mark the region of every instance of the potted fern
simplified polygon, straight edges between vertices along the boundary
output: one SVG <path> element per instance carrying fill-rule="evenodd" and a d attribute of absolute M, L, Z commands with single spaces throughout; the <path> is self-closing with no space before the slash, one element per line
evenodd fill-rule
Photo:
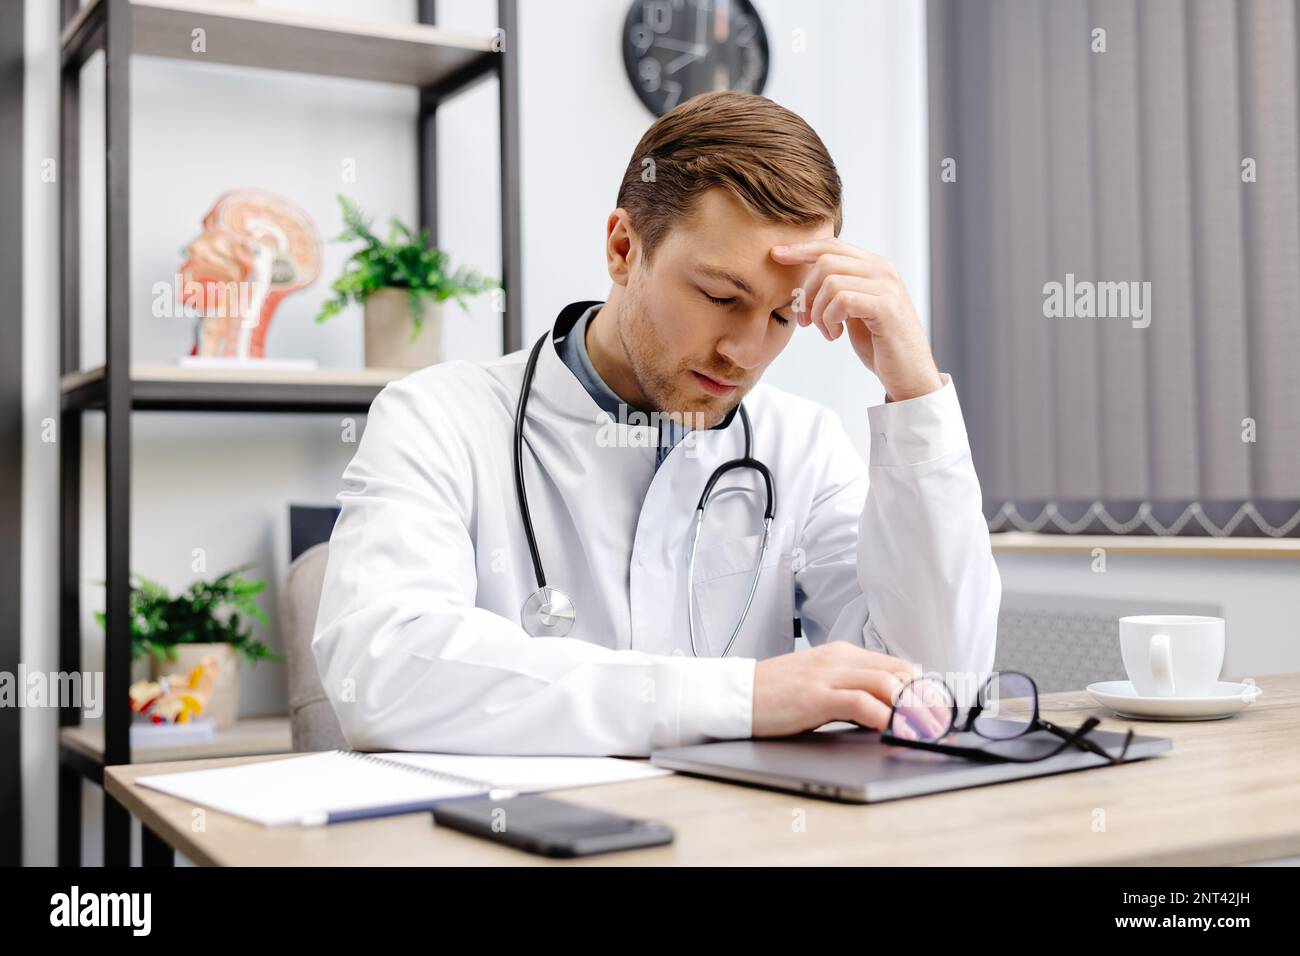
<path fill-rule="evenodd" d="M 343 274 L 330 285 L 336 295 L 325 302 L 315 320 L 321 323 L 340 313 L 352 301 L 364 306 L 365 365 L 369 367 L 417 369 L 440 361 L 442 302 L 452 297 L 467 311 L 466 297 L 499 287 L 497 281 L 462 267 L 451 270 L 448 254 L 431 246 L 427 228 L 416 233 L 392 216 L 387 240 L 381 240 L 372 230 L 370 219 L 348 198 L 339 194 L 345 228 L 336 241 L 359 241 L 364 244 L 348 260 Z"/>
<path fill-rule="evenodd" d="M 130 614 L 133 661 L 149 662 L 152 680 L 170 674 L 191 672 L 206 656 L 216 661 L 217 674 L 207 712 L 220 730 L 235 724 L 239 708 L 239 667 L 241 659 L 255 665 L 260 660 L 283 661 L 284 657 L 271 651 L 264 643 L 253 638 L 252 621 L 268 621 L 256 598 L 266 588 L 266 582 L 243 577 L 248 565 L 232 569 L 210 581 L 195 581 L 180 595 L 172 595 L 164 585 L 136 573 L 131 575 Z M 94 615 L 102 627 L 106 621 L 103 611 Z"/>

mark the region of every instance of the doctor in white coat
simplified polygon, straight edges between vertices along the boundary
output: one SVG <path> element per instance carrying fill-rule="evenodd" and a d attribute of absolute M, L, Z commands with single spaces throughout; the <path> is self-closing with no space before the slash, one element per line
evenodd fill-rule
<path fill-rule="evenodd" d="M 992 669 L 1000 586 L 954 382 L 938 369 L 907 293 L 889 261 L 841 241 L 840 177 L 819 137 L 798 116 L 762 97 L 722 92 L 692 98 L 655 122 L 635 149 L 606 226 L 607 301 L 575 303 L 563 310 L 540 348 L 524 421 L 522 470 L 538 553 L 548 583 L 569 595 L 577 617 L 565 637 L 530 634 L 522 608 L 538 586 L 512 476 L 515 414 L 530 348 L 487 363 L 449 362 L 417 372 L 385 388 L 372 405 L 363 438 L 345 473 L 313 645 L 322 681 L 352 748 L 476 753 L 646 755 L 654 749 L 719 739 L 792 734 L 839 719 L 882 728 L 901 683 L 924 669 L 970 684 Z M 799 326 L 836 343 L 844 337 L 885 389 L 888 401 L 845 423 L 824 407 L 758 382 Z M 687 572 L 697 500 L 716 467 L 745 453 L 741 401 L 752 423 L 752 453 L 774 476 L 775 510 L 770 547 L 757 568 L 765 502 L 764 481 L 751 469 L 732 470 L 716 486 L 699 539 L 693 582 Z M 870 468 L 859 457 L 845 430 L 870 430 Z M 723 657 L 757 572 L 757 586 L 743 625 Z M 797 628 L 812 646 L 794 651 Z M 695 648 L 686 616 L 694 610 Z"/>

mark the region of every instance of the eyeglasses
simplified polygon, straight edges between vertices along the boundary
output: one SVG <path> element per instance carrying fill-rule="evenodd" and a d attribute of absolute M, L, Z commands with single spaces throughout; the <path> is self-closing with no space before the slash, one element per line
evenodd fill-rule
<path fill-rule="evenodd" d="M 1021 672 L 1008 671 L 991 675 L 982 686 L 959 729 L 956 696 L 946 682 L 933 675 L 914 679 L 904 686 L 897 696 L 881 739 L 887 745 L 909 747 L 992 762 L 1033 762 L 1049 758 L 1072 746 L 1105 757 L 1111 764 L 1123 762 L 1134 733 L 1128 729 L 1118 758 L 1087 736 L 1101 721 L 1091 716 L 1074 731 L 1056 725 L 1040 717 L 1037 687 L 1032 678 Z M 1060 744 L 1044 753 L 1027 756 L 998 751 L 997 743 L 1016 739 L 1038 730 L 1046 731 L 1061 739 Z M 985 747 L 961 747 L 938 742 L 951 733 L 972 733 L 995 743 Z"/>

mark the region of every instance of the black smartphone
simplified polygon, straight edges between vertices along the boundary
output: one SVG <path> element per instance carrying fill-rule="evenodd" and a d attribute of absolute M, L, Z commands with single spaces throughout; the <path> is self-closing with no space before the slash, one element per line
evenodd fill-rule
<path fill-rule="evenodd" d="M 439 805 L 431 812 L 437 824 L 548 857 L 576 857 L 636 848 L 669 844 L 673 839 L 673 831 L 662 823 L 631 818 L 535 794 L 527 794 L 506 798 L 476 797 L 449 801 Z"/>

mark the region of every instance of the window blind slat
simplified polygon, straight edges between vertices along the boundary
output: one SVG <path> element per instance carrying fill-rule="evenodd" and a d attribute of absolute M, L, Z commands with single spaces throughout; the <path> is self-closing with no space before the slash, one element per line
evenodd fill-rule
<path fill-rule="evenodd" d="M 1148 416 L 1152 488 L 1165 497 L 1194 498 L 1200 493 L 1197 431 L 1195 305 L 1192 289 L 1191 209 L 1194 196 L 1191 183 L 1188 120 L 1185 6 L 1182 0 L 1145 0 L 1138 7 L 1140 107 L 1145 274 L 1158 301 L 1158 316 L 1146 331 L 1149 399 Z"/>
<path fill-rule="evenodd" d="M 1036 0 L 999 0 L 997 26 L 1005 42 L 1004 54 L 996 59 L 1006 94 L 1000 101 L 1005 133 L 1001 138 L 1002 158 L 998 165 L 1004 187 L 997 193 L 1005 205 L 1006 271 L 1004 316 L 1010 332 L 1004 362 L 1008 362 L 1005 375 L 998 375 L 1008 391 L 1007 425 L 1014 433 L 1009 464 L 1019 486 L 1031 497 L 1051 497 L 1056 490 L 1055 456 L 1043 452 L 1053 446 L 1055 393 L 1051 364 L 1054 325 L 1043 316 L 1043 278 L 1048 270 L 1048 218 L 1042 214 L 1049 204 L 1047 141 L 1044 132 L 1045 103 L 1044 6 Z"/>
<path fill-rule="evenodd" d="M 1189 113 L 1190 155 L 1192 159 L 1192 239 L 1199 398 L 1201 495 L 1211 498 L 1247 498 L 1252 493 L 1249 448 L 1242 440 L 1242 419 L 1249 414 L 1246 338 L 1246 301 L 1241 169 L 1240 106 L 1236 12 L 1232 0 L 1191 0 L 1188 10 L 1189 101 L 1195 106 Z"/>
<path fill-rule="evenodd" d="M 1042 281 L 1063 281 L 1069 271 L 1082 277 L 1094 275 L 1093 159 L 1089 139 L 1080 129 L 1091 111 L 1089 48 L 1090 19 L 1085 2 L 1047 3 L 1047 34 L 1045 41 L 1050 65 L 1046 79 L 1048 101 L 1047 122 L 1051 184 L 1051 206 L 1040 211 L 1049 226 L 1051 254 L 1049 271 Z M 1056 352 L 1052 358 L 1056 387 L 1054 448 L 1060 485 L 1054 495 L 1069 499 L 1096 498 L 1102 485 L 1101 425 L 1100 418 L 1102 377 L 1096 331 L 1090 322 L 1058 322 L 1055 329 Z M 1023 494 L 1012 485 L 997 489 L 1000 494 Z"/>
<path fill-rule="evenodd" d="M 998 368 L 997 343 L 983 322 L 988 314 L 995 280 L 990 231 L 994 202 L 987 184 L 992 175 L 990 143 L 993 122 L 990 61 L 994 51 L 988 16 L 982 5 L 958 1 L 952 6 L 953 37 L 958 39 L 961 50 L 950 63 L 957 73 L 957 94 L 950 103 L 950 115 L 956 129 L 956 147 L 950 157 L 956 161 L 956 183 L 939 184 L 938 196 L 959 206 L 960 258 L 953 271 L 959 278 L 961 292 L 949 322 L 963 325 L 965 346 L 961 353 L 948 348 L 940 357 L 946 367 L 968 370 L 956 377 L 962 396 L 963 409 L 969 409 L 973 459 L 981 476 L 987 475 L 996 487 L 1007 487 L 1006 442 L 999 447 L 997 422 L 999 411 L 992 382 Z"/>
<path fill-rule="evenodd" d="M 1242 58 L 1243 132 L 1246 151 L 1257 161 L 1258 182 L 1243 186 L 1248 284 L 1252 314 L 1249 342 L 1252 417 L 1257 421 L 1256 442 L 1250 447 L 1255 464 L 1255 489 L 1262 497 L 1281 497 L 1300 488 L 1300 336 L 1300 207 L 1297 181 L 1300 176 L 1300 152 L 1297 148 L 1297 89 L 1295 4 L 1290 0 L 1250 0 L 1240 6 L 1241 40 L 1251 56 Z"/>
<path fill-rule="evenodd" d="M 1091 6 L 1093 24 L 1106 30 L 1106 52 L 1091 55 L 1092 129 L 1095 138 L 1096 274 L 1078 278 L 1100 283 L 1131 283 L 1143 279 L 1139 135 L 1136 103 L 1138 91 L 1135 10 L 1131 0 L 1094 0 Z M 1148 329 L 1137 328 L 1122 316 L 1089 320 L 1098 333 L 1105 386 L 1101 391 L 1101 418 L 1105 450 L 1102 494 L 1111 499 L 1141 499 L 1150 495 L 1149 436 L 1146 424 L 1147 392 L 1145 353 Z"/>

